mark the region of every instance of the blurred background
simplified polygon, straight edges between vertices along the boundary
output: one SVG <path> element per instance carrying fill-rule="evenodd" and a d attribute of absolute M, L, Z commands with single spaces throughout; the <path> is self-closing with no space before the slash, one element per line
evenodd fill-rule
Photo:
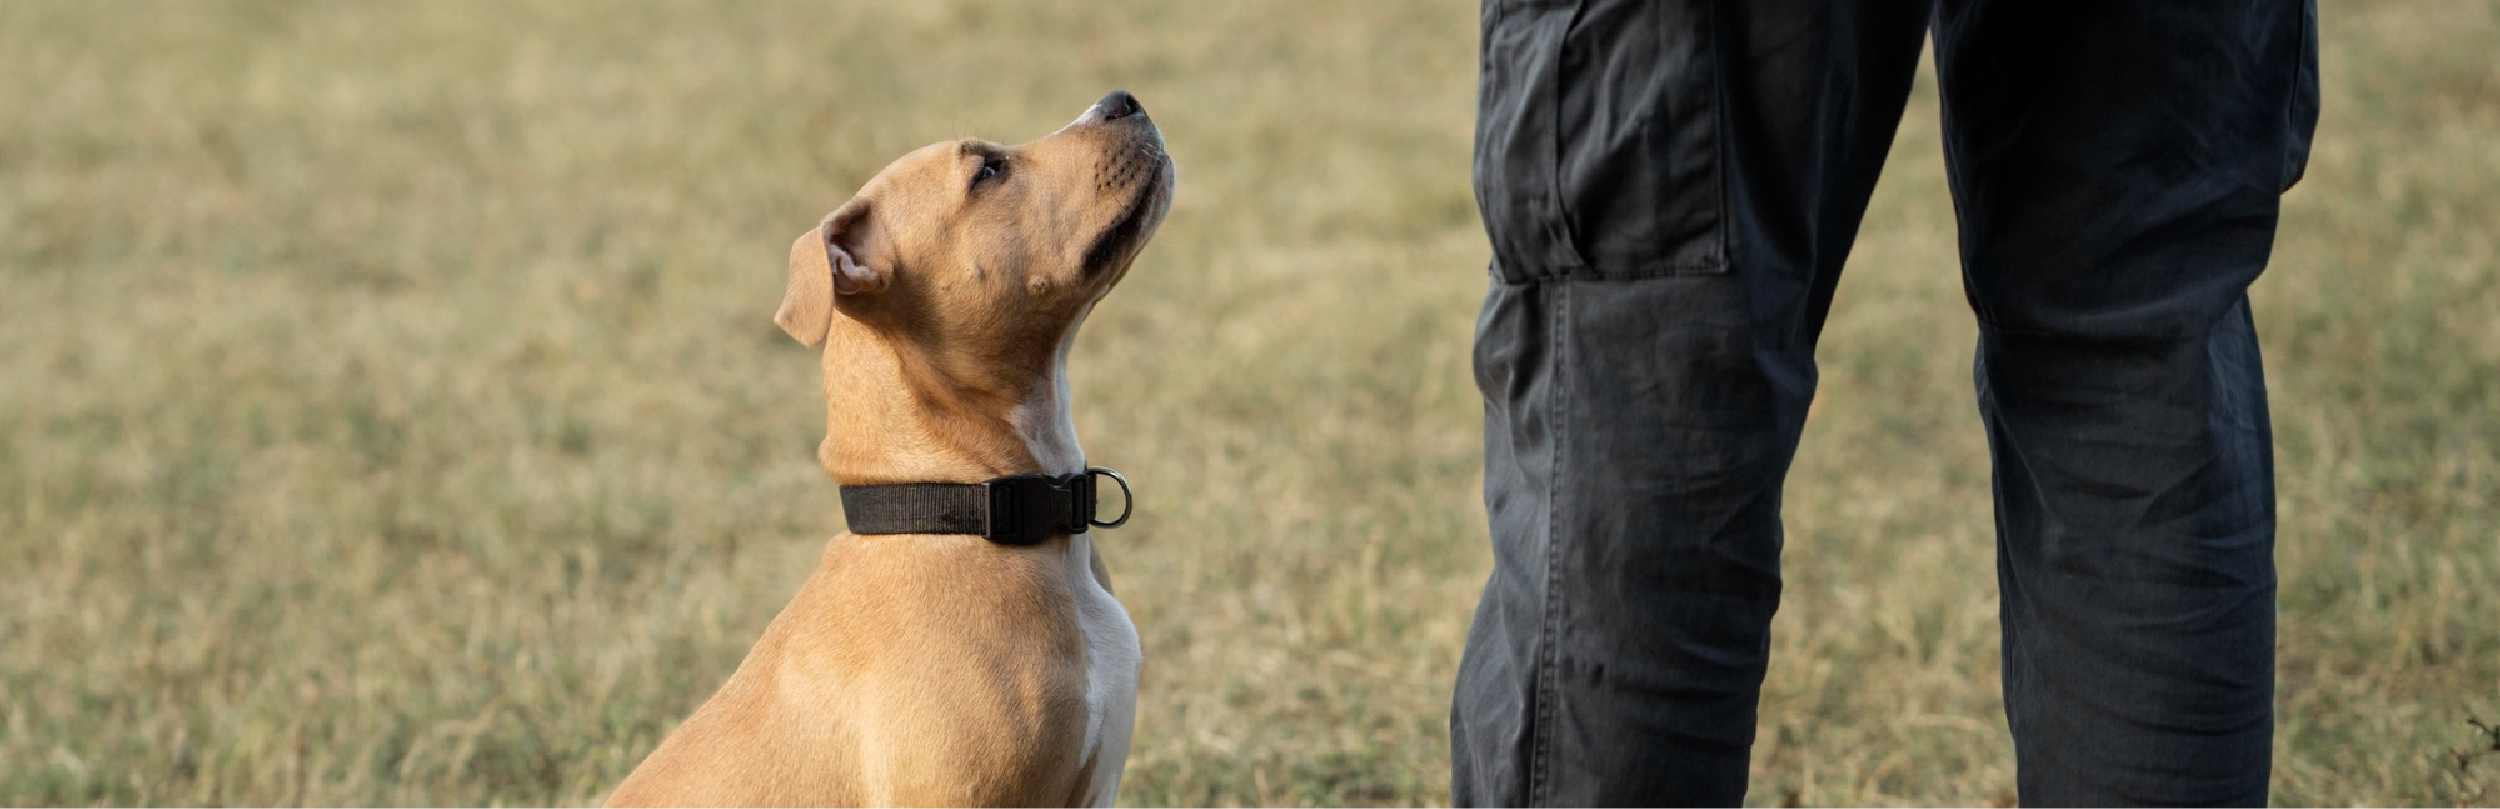
<path fill-rule="evenodd" d="M 1488 560 L 1479 501 L 1479 411 L 1467 357 L 1487 254 L 1468 187 L 1477 9 L 1457 0 L 1042 4 L 920 1 L 884 3 L 0 3 L 0 804 L 569 804 L 596 800 L 725 677 L 841 525 L 833 489 L 811 457 L 823 426 L 816 359 L 773 326 L 787 244 L 895 155 L 966 134 L 1013 142 L 1047 134 L 1111 88 L 1134 90 L 1168 135 L 1182 190 L 1162 234 L 1085 330 L 1071 364 L 1088 455 L 1138 482 L 1139 517 L 1101 542 L 1148 653 L 1124 801 L 1130 805 L 1444 803 L 1448 684 Z M 2329 0 L 2323 10 L 2325 118 L 2307 180 L 2288 196 L 2275 264 L 2255 290 L 2278 428 L 2282 631 L 2275 797 L 2286 804 L 2500 804 L 2500 763 L 2466 719 L 2500 722 L 2500 40 L 2500 3 L 2479 0 Z M 1788 492 L 1788 587 L 1764 701 L 1752 800 L 1767 804 L 2004 804 L 2012 799 L 2012 759 L 2000 709 L 1987 462 L 1967 374 L 1973 331 L 1960 289 L 1930 81 L 1922 78 L 1821 347 L 1824 384 Z"/>

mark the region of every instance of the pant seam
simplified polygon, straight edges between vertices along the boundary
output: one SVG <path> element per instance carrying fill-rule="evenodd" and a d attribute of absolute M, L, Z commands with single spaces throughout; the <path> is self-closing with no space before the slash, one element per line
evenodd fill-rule
<path fill-rule="evenodd" d="M 2107 335 L 2083 334 L 2003 325 L 1992 318 L 1975 312 L 1974 320 L 1980 331 L 2002 335 L 2045 339 L 2078 341 L 2108 345 L 2152 345 L 2205 338 L 2201 334 L 2210 334 L 2210 327 L 2202 333 Z"/>
<path fill-rule="evenodd" d="M 1533 744 L 1528 805 L 1547 804 L 1554 717 L 1558 697 L 1556 679 L 1560 625 L 1560 506 L 1558 502 L 1567 465 L 1569 397 L 1568 350 L 1570 284 L 1557 284 L 1550 287 L 1549 346 L 1554 376 L 1548 395 L 1548 411 L 1552 420 L 1546 506 L 1546 571 L 1541 603 L 1541 634 L 1535 674 L 1535 708 L 1532 728 Z"/>

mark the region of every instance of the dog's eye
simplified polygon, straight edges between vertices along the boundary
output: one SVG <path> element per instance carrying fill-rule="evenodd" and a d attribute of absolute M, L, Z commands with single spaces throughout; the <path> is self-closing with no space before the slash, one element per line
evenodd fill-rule
<path fill-rule="evenodd" d="M 996 157 L 984 156 L 982 163 L 973 176 L 971 185 L 977 187 L 984 182 L 996 179 L 1005 173 L 1007 160 L 1003 157 Z"/>

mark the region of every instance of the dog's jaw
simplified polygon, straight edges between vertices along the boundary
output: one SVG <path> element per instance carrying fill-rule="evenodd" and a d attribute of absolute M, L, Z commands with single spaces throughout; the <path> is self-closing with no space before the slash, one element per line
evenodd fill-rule
<path fill-rule="evenodd" d="M 1175 168 L 1161 147 L 1160 137 L 1155 137 L 1128 159 L 1146 161 L 1149 176 L 1138 184 L 1127 206 L 1096 238 L 1082 258 L 1082 272 L 1088 276 L 1099 275 L 1116 264 L 1124 272 L 1127 264 L 1133 261 L 1153 234 L 1169 207 Z"/>

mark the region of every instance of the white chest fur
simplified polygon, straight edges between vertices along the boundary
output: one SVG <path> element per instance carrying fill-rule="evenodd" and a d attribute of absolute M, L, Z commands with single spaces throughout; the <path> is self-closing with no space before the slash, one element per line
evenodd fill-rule
<path fill-rule="evenodd" d="M 1133 730 L 1137 681 L 1142 659 L 1139 637 L 1131 620 L 1118 601 L 1095 578 L 1090 562 L 1093 551 L 1089 535 L 1076 535 L 1070 542 L 1065 571 L 1074 589 L 1087 658 L 1088 706 L 1084 748 L 1086 759 L 1092 763 L 1092 782 L 1085 791 L 1090 804 L 1109 807 L 1116 795 Z"/>

